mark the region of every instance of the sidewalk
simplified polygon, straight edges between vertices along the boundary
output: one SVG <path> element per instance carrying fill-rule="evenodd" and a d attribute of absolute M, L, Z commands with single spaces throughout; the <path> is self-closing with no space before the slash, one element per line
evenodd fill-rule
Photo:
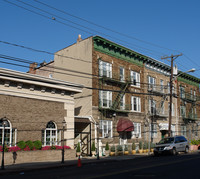
<path fill-rule="evenodd" d="M 78 158 L 75 160 L 65 160 L 65 162 L 63 165 L 62 163 L 57 161 L 41 162 L 29 163 L 15 164 L 9 165 L 5 165 L 5 169 L 3 170 L 0 169 L 0 176 L 3 175 L 14 173 L 24 174 L 24 172 L 36 170 L 50 169 L 54 168 L 67 167 L 73 166 L 77 166 L 78 162 Z M 84 165 L 91 163 L 111 162 L 123 160 L 127 160 L 142 157 L 146 157 L 149 155 L 147 154 L 136 154 L 134 155 L 113 156 L 107 156 L 109 157 L 102 156 L 98 161 L 96 157 L 85 157 L 81 158 L 81 162 L 83 166 Z"/>

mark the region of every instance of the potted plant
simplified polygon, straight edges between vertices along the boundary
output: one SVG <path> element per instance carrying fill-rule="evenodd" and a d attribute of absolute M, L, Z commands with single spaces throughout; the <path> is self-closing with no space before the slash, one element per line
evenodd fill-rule
<path fill-rule="evenodd" d="M 144 140 L 143 147 L 143 153 L 146 153 L 147 151 L 147 144 Z"/>
<path fill-rule="evenodd" d="M 111 145 L 110 156 L 114 156 L 115 154 L 115 146 L 113 145 L 112 147 Z"/>
<path fill-rule="evenodd" d="M 128 149 L 128 145 L 125 145 L 124 150 L 124 155 L 128 155 L 129 153 Z"/>
<path fill-rule="evenodd" d="M 95 143 L 93 141 L 91 149 L 92 155 L 94 157 L 96 153 Z"/>
<path fill-rule="evenodd" d="M 80 143 L 79 141 L 77 145 L 76 152 L 77 156 L 80 156 L 81 154 Z"/>
<path fill-rule="evenodd" d="M 105 151 L 105 155 L 108 156 L 109 154 L 109 146 L 108 142 L 106 142 Z"/>
<path fill-rule="evenodd" d="M 136 152 L 136 146 L 134 141 L 133 140 L 132 147 L 132 154 L 135 154 Z"/>
<path fill-rule="evenodd" d="M 152 144 L 151 142 L 150 147 L 151 152 L 154 152 L 154 146 L 155 146 L 153 142 Z"/>
<path fill-rule="evenodd" d="M 143 144 L 141 140 L 139 143 L 139 152 L 140 154 L 143 153 Z"/>
<path fill-rule="evenodd" d="M 123 153 L 123 149 L 122 145 L 117 145 L 117 153 L 118 155 L 122 155 Z"/>
<path fill-rule="evenodd" d="M 198 149 L 198 140 L 192 139 L 194 140 L 191 140 L 190 146 L 190 150 L 193 151 L 199 150 Z"/>

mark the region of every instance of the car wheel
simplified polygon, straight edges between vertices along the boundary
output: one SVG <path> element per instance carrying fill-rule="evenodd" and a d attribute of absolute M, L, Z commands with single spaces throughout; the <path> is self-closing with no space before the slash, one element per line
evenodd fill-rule
<path fill-rule="evenodd" d="M 173 148 L 172 150 L 172 154 L 175 155 L 177 154 L 176 148 Z"/>
<path fill-rule="evenodd" d="M 188 153 L 189 152 L 189 148 L 190 147 L 186 146 L 185 151 L 185 153 Z"/>

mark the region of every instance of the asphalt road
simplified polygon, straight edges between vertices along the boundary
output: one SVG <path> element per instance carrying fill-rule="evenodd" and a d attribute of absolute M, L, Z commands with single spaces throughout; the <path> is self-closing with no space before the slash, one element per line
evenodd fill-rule
<path fill-rule="evenodd" d="M 22 173 L 12 174 L 0 177 L 1 179 L 20 178 L 36 179 L 43 178 L 43 179 L 50 178 L 60 179 L 63 178 L 109 178 L 141 178 L 168 178 L 172 179 L 173 178 L 179 179 L 188 178 L 186 179 L 195 178 L 200 179 L 200 154 L 185 154 L 181 155 L 173 156 L 149 157 L 135 158 L 136 159 L 126 160 L 109 161 L 105 162 L 86 164 L 79 168 L 75 166 L 71 167 L 66 167 L 54 169 L 47 170 L 42 170 Z"/>

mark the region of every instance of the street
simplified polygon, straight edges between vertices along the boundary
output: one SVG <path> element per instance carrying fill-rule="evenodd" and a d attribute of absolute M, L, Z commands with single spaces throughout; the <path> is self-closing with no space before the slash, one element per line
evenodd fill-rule
<path fill-rule="evenodd" d="M 108 161 L 97 163 L 84 164 L 83 166 L 79 168 L 76 166 L 58 168 L 54 169 L 50 169 L 20 173 L 1 176 L 1 179 L 18 178 L 58 178 L 56 179 L 65 178 L 200 178 L 199 173 L 199 166 L 200 154 L 182 154 L 175 156 L 168 156 L 152 157 L 154 156 L 137 158 L 129 160 L 123 160 L 112 161 Z"/>

